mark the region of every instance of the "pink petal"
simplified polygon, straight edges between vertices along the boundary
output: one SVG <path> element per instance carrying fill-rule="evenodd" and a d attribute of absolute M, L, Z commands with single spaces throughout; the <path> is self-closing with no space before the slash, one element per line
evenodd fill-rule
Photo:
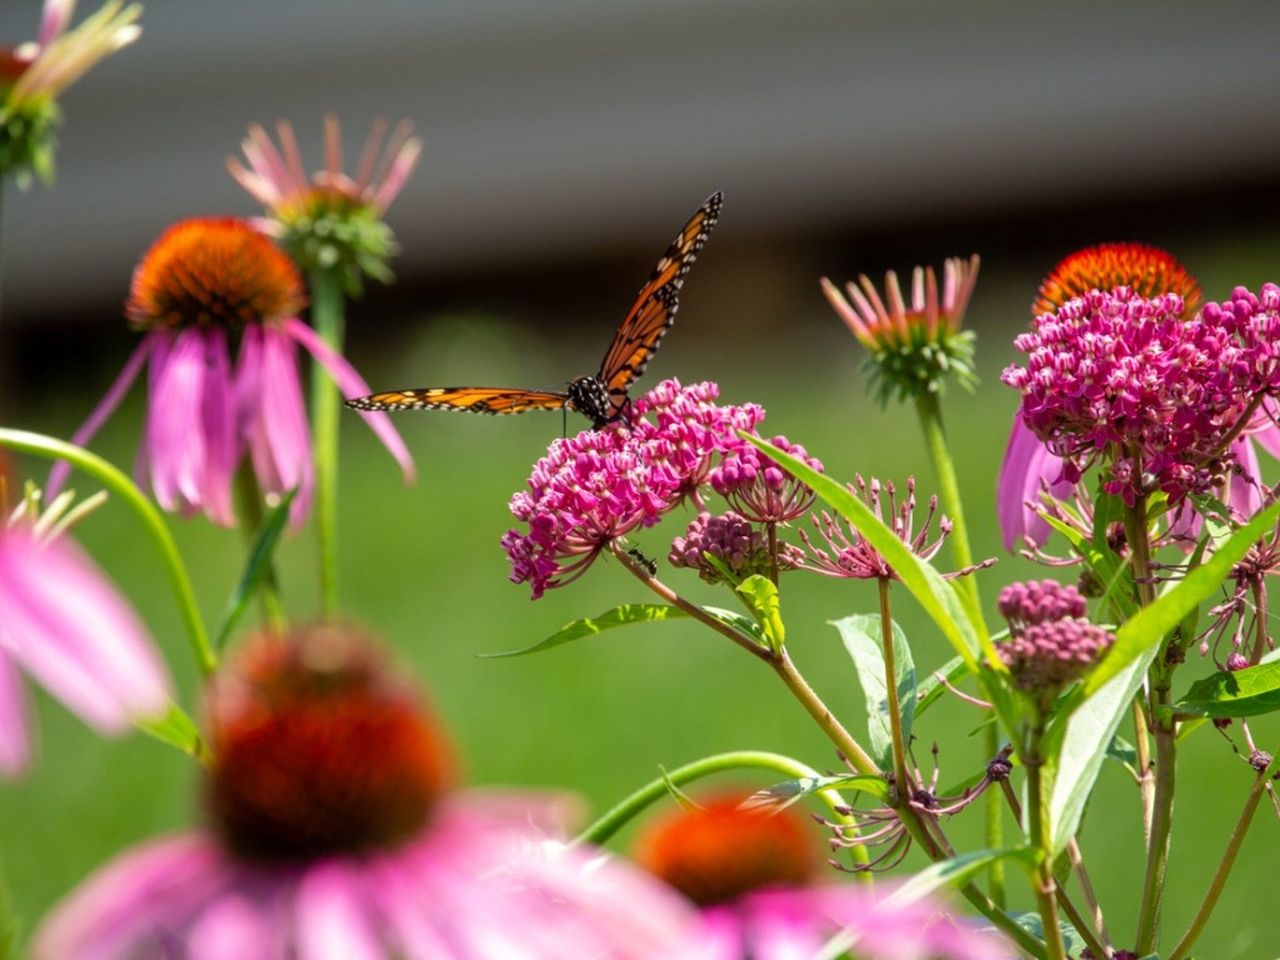
<path fill-rule="evenodd" d="M 422 141 L 418 138 L 414 138 L 404 143 L 403 147 L 397 152 L 393 161 L 384 178 L 378 187 L 373 200 L 374 207 L 381 213 L 387 210 L 401 191 L 415 167 L 423 147 Z"/>
<path fill-rule="evenodd" d="M 22 685 L 22 678 L 4 643 L 4 628 L 0 628 L 0 774 L 15 777 L 25 772 L 30 759 L 30 728 L 25 694 Z"/>
<path fill-rule="evenodd" d="M 1253 423 L 1261 423 L 1266 425 L 1251 432 L 1251 436 L 1274 458 L 1280 459 L 1280 423 L 1276 423 L 1280 415 L 1280 406 L 1274 400 L 1265 400 L 1263 404 L 1263 412 Z"/>
<path fill-rule="evenodd" d="M 301 526 L 308 514 L 314 485 L 314 466 L 311 439 L 298 369 L 295 343 L 284 334 L 264 327 L 262 345 L 262 361 L 258 415 L 263 445 L 273 464 L 266 477 L 259 477 L 265 492 L 281 494 L 297 487 L 298 493 L 291 508 L 291 525 L 295 530 Z"/>
<path fill-rule="evenodd" d="M 998 479 L 997 507 L 1005 548 L 1012 552 L 1026 540 L 1038 546 L 1048 538 L 1050 527 L 1037 512 L 1026 507 L 1026 501 L 1039 502 L 1042 482 L 1048 483 L 1051 496 L 1060 497 L 1070 492 L 1072 485 L 1059 480 L 1062 474 L 1062 460 L 1051 453 L 1024 423 L 1021 414 L 1016 414 Z"/>
<path fill-rule="evenodd" d="M 102 399 L 70 440 L 73 445 L 84 447 L 113 413 L 135 380 L 149 356 L 156 341 L 153 335 L 147 334 L 130 356 L 125 365 Z M 45 494 L 46 502 L 51 501 L 61 490 L 70 472 L 70 465 L 64 461 L 59 461 L 52 468 L 46 486 Z"/>
<path fill-rule="evenodd" d="M 1231 446 L 1238 462 L 1244 471 L 1243 475 L 1233 472 L 1230 477 L 1227 501 L 1229 507 L 1243 518 L 1250 518 L 1262 508 L 1261 479 L 1261 470 L 1256 451 L 1251 440 L 1256 439 L 1261 442 L 1260 435 L 1246 436 L 1239 437 Z"/>
<path fill-rule="evenodd" d="M 822 909 L 820 903 L 809 904 L 796 898 L 807 892 L 802 890 L 787 891 L 796 895 L 782 898 L 771 897 L 767 892 L 748 897 L 747 908 L 750 912 L 750 955 L 757 960 L 808 960 L 818 953 L 835 928 Z"/>
<path fill-rule="evenodd" d="M 274 960 L 288 956 L 286 940 L 288 929 L 279 891 L 254 889 L 252 884 L 243 883 L 213 898 L 201 906 L 199 916 L 186 933 L 184 960 L 243 960 L 250 957 L 260 957 Z"/>
<path fill-rule="evenodd" d="M 5 645 L 30 674 L 87 723 L 104 733 L 121 733 L 135 717 L 161 715 L 169 706 L 171 685 L 168 674 L 141 622 L 94 564 L 66 538 L 40 545 L 27 531 L 16 529 L 0 536 L 0 621 L 6 625 Z"/>
<path fill-rule="evenodd" d="M 231 501 L 232 480 L 239 453 L 236 434 L 236 416 L 234 387 L 225 333 L 220 329 L 211 330 L 206 343 L 206 373 L 203 410 L 203 426 L 206 448 L 205 511 L 213 522 L 226 526 L 235 526 L 235 516 Z"/>
<path fill-rule="evenodd" d="M 216 845 L 194 833 L 154 841 L 125 853 L 100 870 L 56 906 L 36 932 L 31 953 L 33 960 L 117 960 L 125 956 L 164 956 L 161 937 L 172 937 L 190 914 L 226 883 L 226 869 Z M 137 948 L 149 944 L 153 949 L 142 954 Z"/>
<path fill-rule="evenodd" d="M 334 351 L 309 327 L 296 317 L 284 321 L 286 331 L 307 349 L 328 372 L 343 395 L 348 398 L 371 393 L 369 386 L 352 366 L 339 354 Z M 406 484 L 412 484 L 416 476 L 414 464 L 403 441 L 385 413 L 377 412 L 360 412 L 361 416 L 374 432 L 401 467 Z"/>
<path fill-rule="evenodd" d="M 152 486 L 157 500 L 164 509 L 189 514 L 205 505 L 207 451 L 203 427 L 203 414 L 206 373 L 205 330 L 189 328 L 178 333 L 163 368 L 153 364 L 154 377 L 148 412 L 147 439 Z"/>
<path fill-rule="evenodd" d="M 46 47 L 63 34 L 72 16 L 75 5 L 75 0 L 45 0 L 40 26 L 37 36 L 36 43 L 42 48 Z"/>
<path fill-rule="evenodd" d="M 697 960 L 740 960 L 749 955 L 744 919 L 740 912 L 730 907 L 721 906 L 708 908 L 702 911 L 701 922 L 697 928 L 693 944 L 694 952 L 690 955 Z"/>
<path fill-rule="evenodd" d="M 374 927 L 372 912 L 362 893 L 354 869 L 336 861 L 317 863 L 309 867 L 299 886 L 295 906 L 295 938 L 297 946 L 298 960 L 386 960 L 387 954 L 383 949 Z"/>

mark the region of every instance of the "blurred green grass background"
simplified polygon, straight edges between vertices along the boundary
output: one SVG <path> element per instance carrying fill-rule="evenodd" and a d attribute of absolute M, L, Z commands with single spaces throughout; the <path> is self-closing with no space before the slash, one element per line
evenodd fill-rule
<path fill-rule="evenodd" d="M 532 604 L 526 587 L 511 585 L 497 539 L 511 523 L 505 504 L 562 424 L 556 415 L 493 419 L 420 412 L 396 420 L 420 466 L 418 486 L 403 489 L 392 463 L 353 414 L 345 419 L 341 482 L 341 594 L 345 613 L 383 636 L 424 684 L 457 742 L 469 784 L 571 789 L 598 810 L 666 768 L 718 751 L 749 748 L 780 750 L 825 770 L 839 767 L 833 750 L 770 673 L 722 639 L 686 622 L 635 626 L 534 657 L 493 661 L 476 655 L 530 645 L 572 619 L 651 597 L 616 564 L 601 560 L 583 579 Z M 717 379 L 724 402 L 758 401 L 769 410 L 763 430 L 802 442 L 840 479 L 858 472 L 898 481 L 914 473 L 925 497 L 934 486 L 911 409 L 880 409 L 868 398 L 856 345 L 811 287 L 796 292 L 795 314 L 740 336 L 697 291 L 696 275 L 678 325 L 645 378 Z M 189 760 L 142 736 L 103 743 L 43 695 L 36 695 L 41 745 L 35 770 L 24 781 L 0 786 L 0 853 L 16 907 L 28 926 L 91 869 L 135 842 L 200 821 L 196 772 Z M 449 314 L 424 317 L 394 342 L 373 325 L 353 323 L 351 354 L 376 389 L 459 380 L 550 384 L 592 367 L 612 324 L 556 338 L 492 315 Z M 974 396 L 950 390 L 944 411 L 978 556 L 1002 557 L 979 581 L 989 610 L 1001 583 L 1046 572 L 1003 554 L 994 520 L 993 487 L 1016 397 L 998 382 L 999 371 L 1014 355 L 1008 340 L 1024 323 L 1037 278 L 987 264 L 968 322 L 979 331 L 980 391 Z M 1171 947 L 1200 901 L 1253 774 L 1220 735 L 1204 729 L 1188 741 L 1182 760 L 1163 942 Z M 855 732 L 863 729 L 863 704 L 829 619 L 875 609 L 874 594 L 862 585 L 791 573 L 782 586 L 792 654 L 815 687 Z M 113 503 L 86 522 L 78 535 L 140 609 L 179 675 L 187 705 L 198 699 L 185 640 L 152 543 L 125 509 Z M 1106 765 L 1080 840 L 1115 935 L 1125 944 L 1135 921 L 1142 862 L 1137 790 L 1119 765 Z M 1274 925 L 1259 901 L 1273 886 L 1279 824 L 1265 803 L 1198 957 L 1272 959 Z M 216 618 L 244 560 L 240 536 L 197 520 L 173 524 L 208 619 Z M 944 787 L 985 766 L 973 707 L 947 699 L 917 729 L 917 755 L 928 772 L 930 744 L 938 743 Z M 1276 242 L 1264 239 L 1181 251 L 1211 297 L 1274 277 Z M 287 607 L 300 620 L 316 610 L 314 544 L 309 531 L 283 545 L 278 558 Z M 50 390 L 15 425 L 68 436 L 112 373 L 70 395 Z M 894 614 L 906 630 L 922 674 L 948 660 L 952 652 L 901 590 Z M 139 389 L 93 446 L 118 464 L 132 464 L 142 409 Z M 635 539 L 646 554 L 661 559 L 689 517 L 677 513 Z M 730 607 L 733 601 L 664 562 L 662 577 L 694 598 Z M 958 848 L 981 844 L 981 814 L 974 808 L 946 825 Z M 1280 725 L 1271 717 L 1253 725 L 1261 747 L 1276 748 Z M 1177 682 L 1181 689 L 1206 668 L 1192 661 Z M 20 460 L 24 476 L 43 477 L 44 464 Z M 1031 900 L 1015 885 L 1015 907 L 1029 909 Z"/>

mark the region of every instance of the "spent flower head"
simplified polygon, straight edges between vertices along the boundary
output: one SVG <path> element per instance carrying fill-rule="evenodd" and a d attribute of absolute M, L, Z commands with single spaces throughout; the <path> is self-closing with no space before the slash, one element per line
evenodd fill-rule
<path fill-rule="evenodd" d="M 144 367 L 148 368 L 150 399 L 137 468 L 162 508 L 188 515 L 202 512 L 217 524 L 233 526 L 232 479 L 239 463 L 247 454 L 261 491 L 272 499 L 297 489 L 290 516 L 295 530 L 306 520 L 314 482 L 314 464 L 297 357 L 301 344 L 348 395 L 367 393 L 367 384 L 342 356 L 334 351 L 296 315 L 306 302 L 301 279 L 292 261 L 267 237 L 235 218 L 194 218 L 172 225 L 150 248 L 136 267 L 125 311 L 131 325 L 143 332 L 143 339 L 104 398 L 72 439 L 84 446 L 108 418 Z M 384 413 L 361 414 L 397 460 L 408 482 L 414 475 L 407 449 Z M 65 480 L 66 466 L 57 467 L 50 479 L 50 497 Z"/>
<path fill-rule="evenodd" d="M 283 120 L 277 124 L 278 147 L 260 125 L 252 124 L 242 146 L 247 166 L 234 157 L 227 160 L 228 172 L 257 200 L 267 208 L 268 216 L 258 221 L 307 272 L 337 271 L 349 295 L 359 295 L 365 275 L 386 283 L 394 279 L 387 262 L 398 248 L 393 231 L 382 219 L 414 169 L 423 146 L 408 121 L 402 121 L 389 136 L 386 120 L 375 120 L 353 176 L 343 171 L 341 131 L 336 116 L 326 115 L 324 123 L 325 168 L 307 176 L 292 126 Z"/>
<path fill-rule="evenodd" d="M 54 168 L 55 131 L 61 116 L 57 101 L 62 92 L 103 59 L 138 38 L 142 28 L 136 23 L 142 12 L 141 4 L 110 0 L 74 28 L 68 30 L 76 0 L 45 0 L 37 39 L 11 47 L 0 47 L 0 176 L 11 173 L 24 188 L 34 174 L 47 183 L 52 180 Z"/>
<path fill-rule="evenodd" d="M 490 795 L 453 789 L 453 756 L 439 725 L 363 633 L 346 626 L 318 625 L 255 637 L 214 679 L 206 713 L 215 756 L 204 785 L 210 826 L 149 842 L 118 857 L 57 906 L 34 937 L 35 960 L 81 957 L 163 957 L 185 960 L 218 956 L 279 960 L 323 956 L 368 958 L 517 956 L 540 960 L 586 955 L 638 960 L 659 956 L 679 958 L 694 917 L 687 905 L 650 878 L 618 862 L 598 863 L 590 853 L 556 844 L 564 802 L 531 795 Z"/>
<path fill-rule="evenodd" d="M 914 477 L 907 477 L 906 496 L 899 501 L 894 484 L 873 478 L 868 482 L 860 475 L 856 475 L 854 483 L 846 485 L 849 492 L 861 500 L 892 529 L 895 535 L 921 560 L 928 562 L 939 552 L 952 527 L 951 520 L 938 514 L 937 495 L 930 496 L 925 516 L 917 528 L 915 486 Z M 897 580 L 899 576 L 874 546 L 850 524 L 822 511 L 811 518 L 826 547 L 819 545 L 802 529 L 799 534 L 809 551 L 809 557 L 801 568 L 836 578 Z M 994 564 L 994 559 L 942 575 L 947 579 L 963 576 Z M 935 515 L 938 519 L 936 535 L 933 530 Z"/>
<path fill-rule="evenodd" d="M 973 365 L 973 332 L 961 328 L 977 277 L 980 260 L 976 254 L 967 259 L 949 258 L 944 263 L 941 291 L 933 267 L 913 269 L 910 303 L 904 297 L 895 271 L 886 272 L 883 299 L 866 274 L 846 285 L 848 300 L 833 283 L 823 277 L 821 285 L 829 302 L 869 354 L 867 365 L 873 379 L 874 390 L 882 403 L 895 393 L 900 400 L 940 392 L 948 375 L 954 375 L 965 389 L 972 389 L 977 383 Z"/>
<path fill-rule="evenodd" d="M 509 530 L 501 540 L 511 566 L 511 581 L 530 583 L 535 600 L 549 587 L 565 585 L 583 574 L 601 552 L 635 529 L 650 526 L 688 498 L 700 499 L 699 487 L 706 482 L 716 456 L 744 446 L 736 431 L 753 429 L 765 415 L 757 405 L 727 406 L 717 405 L 718 387 L 711 382 L 682 387 L 677 380 L 665 380 L 634 404 L 630 419 L 553 441 L 544 457 L 534 467 L 526 490 L 515 493 L 510 502 L 511 513 L 528 528 Z"/>

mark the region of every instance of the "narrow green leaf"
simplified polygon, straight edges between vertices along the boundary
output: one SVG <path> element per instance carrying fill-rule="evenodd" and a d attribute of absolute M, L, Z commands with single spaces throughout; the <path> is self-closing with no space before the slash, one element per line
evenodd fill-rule
<path fill-rule="evenodd" d="M 1280 709 L 1280 660 L 1274 660 L 1235 672 L 1224 671 L 1216 672 L 1194 683 L 1183 698 L 1174 707 L 1175 712 L 1211 718 L 1239 718 L 1262 715 Z"/>
<path fill-rule="evenodd" d="M 1231 570 L 1253 544 L 1273 527 L 1280 512 L 1280 499 L 1254 516 L 1249 523 L 1235 532 L 1212 556 L 1156 601 L 1133 616 L 1117 632 L 1116 641 L 1099 666 L 1084 680 L 1084 696 L 1091 696 L 1149 649 L 1153 648 L 1203 601 L 1215 593 Z"/>
<path fill-rule="evenodd" d="M 747 578 L 737 585 L 736 593 L 743 598 L 762 630 L 770 648 L 776 652 L 781 650 L 785 643 L 785 629 L 780 610 L 780 596 L 776 585 L 766 577 L 757 574 Z"/>
<path fill-rule="evenodd" d="M 274 552 L 288 521 L 289 509 L 297 494 L 298 488 L 294 488 L 286 493 L 263 521 L 256 535 L 240 579 L 225 605 L 222 620 L 214 639 L 215 649 L 221 651 L 236 625 L 246 610 L 255 592 L 266 577 L 270 575 Z"/>
<path fill-rule="evenodd" d="M 917 686 L 917 695 L 916 718 L 920 717 L 945 694 L 946 688 L 939 679 L 939 675 L 953 686 L 973 672 L 970 666 L 962 657 L 957 656 L 932 673 L 920 680 Z"/>
<path fill-rule="evenodd" d="M 1135 768 L 1138 762 L 1136 746 L 1117 734 L 1112 739 L 1107 749 L 1107 757 L 1116 761 L 1128 767 Z"/>
<path fill-rule="evenodd" d="M 199 760 L 208 760 L 208 753 L 197 727 L 190 717 L 178 705 L 172 705 L 164 717 L 137 720 L 136 725 L 142 732 Z"/>
<path fill-rule="evenodd" d="M 1130 663 L 1093 696 L 1085 699 L 1072 712 L 1067 704 L 1060 705 L 1043 744 L 1054 780 L 1050 794 L 1051 853 L 1056 856 L 1075 834 L 1111 743 L 1157 651 L 1156 647 L 1151 647 Z"/>
<path fill-rule="evenodd" d="M 484 659 L 493 659 L 520 656 L 539 652 L 591 636 L 597 635 L 611 629 L 636 623 L 651 622 L 689 617 L 687 613 L 676 606 L 664 604 L 622 604 L 592 618 L 584 618 L 573 621 L 543 640 L 531 646 L 512 651 L 476 655 Z"/>
<path fill-rule="evenodd" d="M 851 774 L 847 775 L 804 777 L 786 781 L 758 791 L 743 801 L 742 806 L 749 809 L 757 808 L 780 809 L 791 805 L 806 797 L 827 789 L 848 790 L 868 793 L 880 802 L 888 802 L 888 783 L 880 776 Z"/>
<path fill-rule="evenodd" d="M 990 640 L 981 617 L 973 615 L 958 591 L 929 564 L 917 557 L 869 507 L 837 481 L 813 470 L 810 466 L 758 437 L 740 431 L 740 436 L 761 450 L 814 490 L 818 497 L 844 517 L 887 561 L 906 587 L 931 617 L 959 654 L 969 663 L 974 664 Z"/>
<path fill-rule="evenodd" d="M 893 769 L 893 741 L 880 619 L 879 615 L 855 614 L 830 623 L 837 629 L 855 670 L 855 674 L 865 696 L 871 752 L 879 767 Z M 895 682 L 900 706 L 903 743 L 909 743 L 916 709 L 916 688 L 915 671 L 910 649 L 903 632 L 897 623 L 891 623 L 895 668 Z"/>
<path fill-rule="evenodd" d="M 702 556 L 704 561 L 710 565 L 718 572 L 725 582 L 735 587 L 735 588 L 742 582 L 742 578 L 737 574 L 720 558 L 708 551 L 703 551 Z"/>
<path fill-rule="evenodd" d="M 1132 616 L 1138 608 L 1134 598 L 1132 573 L 1128 566 L 1110 547 L 1103 538 L 1101 543 L 1088 540 L 1078 531 L 1054 517 L 1041 513 L 1042 518 L 1052 527 L 1064 535 L 1076 550 L 1092 575 L 1103 587 L 1102 603 L 1111 605 L 1125 617 Z"/>
<path fill-rule="evenodd" d="M 480 659 L 508 658 L 540 652 L 616 628 L 632 624 L 686 618 L 690 615 L 674 605 L 658 604 L 622 604 L 597 616 L 573 621 L 543 640 L 529 647 L 504 652 L 477 654 Z M 751 619 L 743 614 L 714 607 L 702 607 L 704 612 L 756 642 L 762 644 L 766 642 L 760 627 Z"/>
<path fill-rule="evenodd" d="M 985 849 L 962 854 L 948 860 L 934 863 L 915 874 L 904 883 L 895 888 L 886 898 L 886 905 L 906 905 L 928 897 L 944 887 L 961 885 L 988 868 L 995 862 L 1010 858 L 1023 860 L 1030 867 L 1034 861 L 1033 853 L 1028 847 L 995 850 Z"/>

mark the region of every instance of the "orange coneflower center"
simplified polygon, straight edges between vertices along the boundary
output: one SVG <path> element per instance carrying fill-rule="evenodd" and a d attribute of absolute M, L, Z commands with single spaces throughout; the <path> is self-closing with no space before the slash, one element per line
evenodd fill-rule
<path fill-rule="evenodd" d="M 135 270 L 125 313 L 131 322 L 142 327 L 171 327 L 196 325 L 238 328 L 246 324 L 266 322 L 298 313 L 305 301 L 301 278 L 291 259 L 268 238 L 243 221 L 232 218 L 194 218 L 172 225 L 149 249 Z"/>
<path fill-rule="evenodd" d="M 231 851 L 253 860 L 292 861 L 393 847 L 418 833 L 426 823 L 436 801 L 452 780 L 453 759 L 437 727 L 427 718 L 417 700 L 393 680 L 374 648 L 361 635 L 347 627 L 314 626 L 256 638 L 213 684 L 209 704 L 210 740 L 214 758 L 206 783 L 207 808 L 217 831 Z"/>
<path fill-rule="evenodd" d="M 681 811 L 653 825 L 638 841 L 636 857 L 643 865 L 701 906 L 728 902 L 754 890 L 771 887 L 803 885 L 813 877 L 817 866 L 815 847 L 807 823 L 789 810 L 771 812 L 741 809 L 742 795 L 719 797 L 695 810 Z"/>
<path fill-rule="evenodd" d="M 1055 312 L 1065 303 L 1094 289 L 1109 291 L 1121 286 L 1129 287 L 1140 296 L 1147 298 L 1169 293 L 1178 294 L 1183 298 L 1187 317 L 1193 313 L 1202 296 L 1198 281 L 1170 254 L 1157 248 L 1137 243 L 1108 243 L 1079 250 L 1065 258 L 1050 272 L 1041 285 L 1033 309 L 1036 314 Z"/>

